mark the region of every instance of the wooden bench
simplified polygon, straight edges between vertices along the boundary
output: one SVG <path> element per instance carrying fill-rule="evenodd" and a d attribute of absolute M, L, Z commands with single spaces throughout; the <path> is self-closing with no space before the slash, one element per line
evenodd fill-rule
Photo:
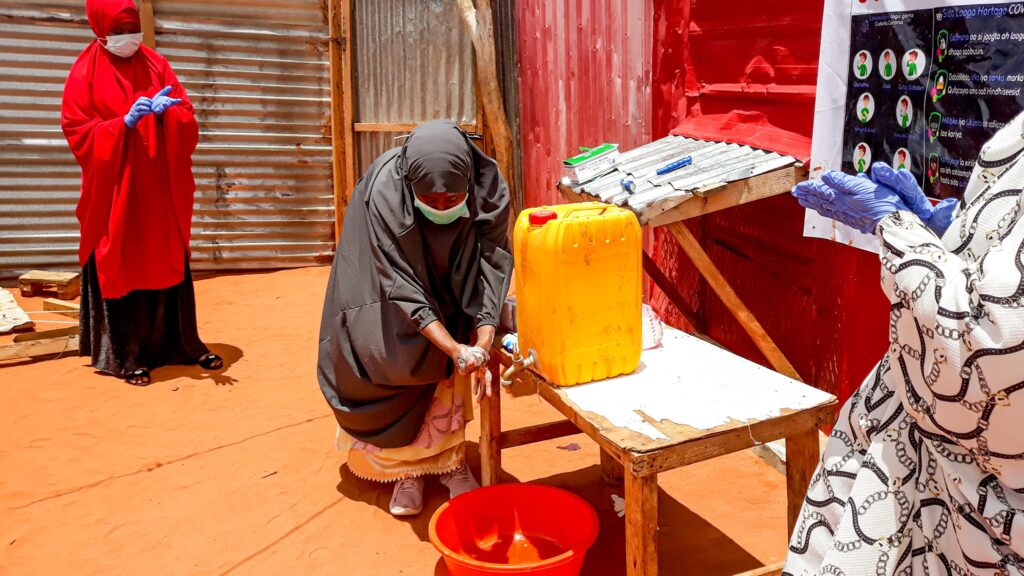
<path fill-rule="evenodd" d="M 698 338 L 672 329 L 666 329 L 662 347 L 644 352 L 640 368 L 631 375 L 569 388 L 553 386 L 532 370 L 520 371 L 514 378 L 516 387 L 532 389 L 562 414 L 567 420 L 509 431 L 501 430 L 500 391 L 481 403 L 481 455 L 483 484 L 497 483 L 503 449 L 583 432 L 600 446 L 603 475 L 610 482 L 625 481 L 626 556 L 629 576 L 652 576 L 658 574 L 657 513 L 657 474 L 784 438 L 786 442 L 786 459 L 788 528 L 791 533 L 819 458 L 818 427 L 833 422 L 837 401 L 835 397 L 753 363 Z M 506 368 L 513 360 L 508 352 L 496 348 L 491 358 Z M 778 567 L 758 573 L 778 573 Z"/>

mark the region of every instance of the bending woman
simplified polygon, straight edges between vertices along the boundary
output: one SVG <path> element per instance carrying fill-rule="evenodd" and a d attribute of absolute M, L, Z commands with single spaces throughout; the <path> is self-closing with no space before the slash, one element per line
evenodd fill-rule
<path fill-rule="evenodd" d="M 343 234 L 334 261 L 325 301 L 320 334 L 318 373 L 320 386 L 343 432 L 353 440 L 347 464 L 356 477 L 395 484 L 390 511 L 399 516 L 419 514 L 423 505 L 424 475 L 440 474 L 452 497 L 478 486 L 464 461 L 464 426 L 471 414 L 470 377 L 477 378 L 477 397 L 488 392 L 486 365 L 502 303 L 508 290 L 513 264 L 507 243 L 509 193 L 494 161 L 481 152 L 453 122 L 433 120 L 415 129 L 402 148 L 383 153 L 358 182 L 345 216 Z"/>
<path fill-rule="evenodd" d="M 132 0 L 87 0 L 86 7 L 90 25 L 97 38 L 88 45 L 75 62 L 66 83 L 62 107 L 62 129 L 82 170 L 82 189 L 77 211 L 81 234 L 79 252 L 83 281 L 80 321 L 80 354 L 91 357 L 91 364 L 100 371 L 126 379 L 132 385 L 150 384 L 150 370 L 166 364 L 198 364 L 211 371 L 222 368 L 222 359 L 208 350 L 198 336 L 193 288 L 189 264 L 189 241 L 195 183 L 190 159 L 198 141 L 198 129 L 191 104 L 165 58 L 141 44 L 141 21 Z"/>
<path fill-rule="evenodd" d="M 844 406 L 807 494 L 784 573 L 791 575 L 1020 575 L 1024 566 L 1024 361 L 1024 116 L 1017 117 L 982 148 L 960 208 L 948 201 L 932 209 L 911 173 L 875 164 L 871 180 L 829 172 L 818 182 L 801 183 L 793 192 L 804 206 L 878 236 L 881 243 L 882 286 L 890 301 L 890 349 L 874 372 Z"/>

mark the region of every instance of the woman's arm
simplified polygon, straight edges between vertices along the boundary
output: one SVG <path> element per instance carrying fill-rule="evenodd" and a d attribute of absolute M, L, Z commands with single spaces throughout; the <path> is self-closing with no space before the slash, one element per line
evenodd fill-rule
<path fill-rule="evenodd" d="M 434 321 L 421 330 L 421 334 L 452 359 L 460 374 L 466 375 L 477 371 L 486 364 L 488 351 L 493 340 L 493 327 L 491 327 L 490 341 L 481 342 L 479 334 L 482 329 L 478 330 L 477 342 L 476 347 L 484 350 L 483 354 L 473 352 L 473 348 L 459 343 L 454 340 L 444 325 L 439 321 Z M 485 349 L 482 344 L 488 344 Z"/>

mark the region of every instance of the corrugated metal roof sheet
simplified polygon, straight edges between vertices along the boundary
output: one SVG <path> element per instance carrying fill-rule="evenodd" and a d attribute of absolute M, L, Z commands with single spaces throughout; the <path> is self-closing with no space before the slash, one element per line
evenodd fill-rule
<path fill-rule="evenodd" d="M 699 140 L 676 136 L 669 136 L 621 154 L 614 171 L 575 188 L 602 201 L 633 209 L 643 224 L 697 195 L 707 195 L 731 182 L 745 179 L 796 164 L 797 160 L 788 156 L 736 144 Z M 690 165 L 660 176 L 656 174 L 660 168 L 689 156 L 693 160 Z M 632 181 L 635 188 L 628 193 L 621 184 L 625 180 Z"/>

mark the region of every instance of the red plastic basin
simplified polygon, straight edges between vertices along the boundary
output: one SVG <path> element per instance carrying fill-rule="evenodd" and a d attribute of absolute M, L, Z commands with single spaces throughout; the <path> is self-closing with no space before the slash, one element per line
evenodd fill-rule
<path fill-rule="evenodd" d="M 503 484 L 480 489 L 462 495 L 441 506 L 430 520 L 429 533 L 431 542 L 443 556 L 450 576 L 514 575 L 555 576 L 576 576 L 580 572 L 585 554 L 595 541 L 598 533 L 598 515 L 587 502 L 572 493 L 553 487 L 535 484 Z"/>

